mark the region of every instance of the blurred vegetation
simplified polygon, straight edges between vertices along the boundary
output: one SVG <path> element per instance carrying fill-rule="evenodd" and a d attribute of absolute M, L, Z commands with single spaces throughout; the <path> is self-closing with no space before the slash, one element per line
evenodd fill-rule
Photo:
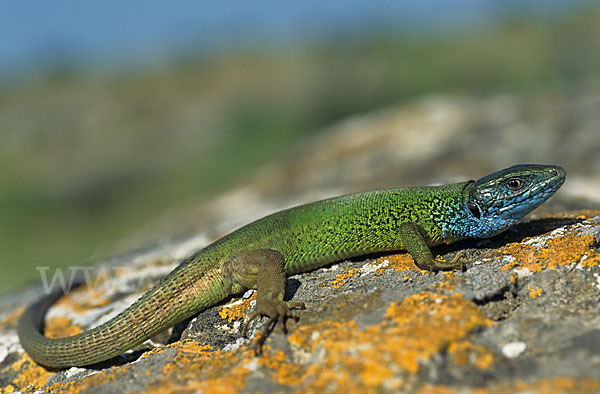
<path fill-rule="evenodd" d="M 37 277 L 36 266 L 82 265 L 90 255 L 107 248 L 175 205 L 202 201 L 252 172 L 258 165 L 284 156 L 303 137 L 341 118 L 431 92 L 447 91 L 480 94 L 502 91 L 521 92 L 577 83 L 600 71 L 600 7 L 595 7 L 545 19 L 511 17 L 499 25 L 458 34 L 409 36 L 391 32 L 277 50 L 253 48 L 176 59 L 171 66 L 156 70 L 132 70 L 116 75 L 98 75 L 67 67 L 54 69 L 27 81 L 0 86 L 0 241 L 0 289 Z"/>

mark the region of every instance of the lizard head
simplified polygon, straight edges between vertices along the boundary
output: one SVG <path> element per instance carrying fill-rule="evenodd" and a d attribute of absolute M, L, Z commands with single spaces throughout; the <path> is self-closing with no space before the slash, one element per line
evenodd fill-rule
<path fill-rule="evenodd" d="M 464 236 L 489 237 L 505 230 L 539 206 L 557 191 L 565 181 L 566 173 L 564 169 L 558 166 L 548 165 L 516 165 L 491 174 L 470 183 L 465 188 L 464 208 L 467 215 L 471 234 L 461 234 Z"/>

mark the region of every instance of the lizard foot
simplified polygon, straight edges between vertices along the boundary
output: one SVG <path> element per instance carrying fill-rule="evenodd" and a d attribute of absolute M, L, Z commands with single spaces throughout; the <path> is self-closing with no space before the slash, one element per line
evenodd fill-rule
<path fill-rule="evenodd" d="M 289 317 L 298 321 L 298 316 L 290 312 L 291 309 L 305 309 L 305 304 L 302 302 L 288 302 L 277 300 L 263 299 L 262 302 L 258 303 L 254 311 L 245 323 L 242 330 L 242 337 L 247 337 L 247 330 L 250 323 L 255 319 L 261 316 L 268 316 L 269 319 L 260 337 L 254 347 L 255 355 L 260 355 L 262 352 L 262 346 L 271 332 L 272 332 L 278 323 L 283 333 L 287 335 L 286 321 Z"/>
<path fill-rule="evenodd" d="M 441 258 L 441 257 L 434 259 L 430 262 L 420 262 L 417 266 L 422 269 L 425 269 L 430 271 L 451 270 L 456 269 L 462 272 L 466 271 L 465 270 L 465 266 L 463 261 L 468 255 L 463 251 L 458 251 L 454 257 L 449 262 Z"/>

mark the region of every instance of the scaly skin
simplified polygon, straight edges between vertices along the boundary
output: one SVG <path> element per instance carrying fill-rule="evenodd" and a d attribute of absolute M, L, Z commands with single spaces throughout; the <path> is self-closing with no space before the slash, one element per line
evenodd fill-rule
<path fill-rule="evenodd" d="M 18 332 L 22 346 L 34 360 L 45 366 L 59 368 L 90 365 L 116 356 L 181 321 L 247 288 L 258 288 L 257 307 L 249 321 L 262 314 L 271 317 L 266 329 L 279 322 L 283 326 L 291 308 L 304 306 L 300 303 L 286 303 L 283 299 L 285 275 L 309 271 L 341 259 L 376 252 L 399 250 L 408 250 L 419 267 L 435 270 L 461 266 L 456 262 L 441 262 L 434 259 L 429 247 L 462 239 L 490 237 L 505 230 L 549 198 L 564 183 L 565 171 L 558 166 L 519 165 L 492 174 L 478 180 L 434 187 L 402 188 L 347 195 L 303 205 L 272 214 L 247 225 L 207 246 L 185 261 L 157 285 L 115 318 L 86 332 L 67 338 L 49 339 L 40 334 L 45 313 L 56 297 L 47 297 L 29 307 L 19 321 Z"/>

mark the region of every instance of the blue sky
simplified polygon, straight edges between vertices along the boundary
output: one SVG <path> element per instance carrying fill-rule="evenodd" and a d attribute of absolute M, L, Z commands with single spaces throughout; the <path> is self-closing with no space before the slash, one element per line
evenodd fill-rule
<path fill-rule="evenodd" d="M 559 12 L 583 0 L 449 0 L 403 1 L 346 0 L 332 1 L 313 0 L 291 1 L 264 0 L 246 1 L 176 1 L 106 0 L 99 2 L 71 0 L 1 0 L 0 5 L 0 74 L 8 75 L 36 69 L 49 62 L 73 61 L 88 66 L 113 67 L 125 64 L 151 64 L 166 61 L 174 54 L 192 51 L 208 51 L 246 43 L 256 44 L 283 45 L 304 40 L 316 41 L 379 29 L 383 27 L 414 33 L 445 30 L 491 23 L 514 10 L 526 10 L 535 14 Z"/>

